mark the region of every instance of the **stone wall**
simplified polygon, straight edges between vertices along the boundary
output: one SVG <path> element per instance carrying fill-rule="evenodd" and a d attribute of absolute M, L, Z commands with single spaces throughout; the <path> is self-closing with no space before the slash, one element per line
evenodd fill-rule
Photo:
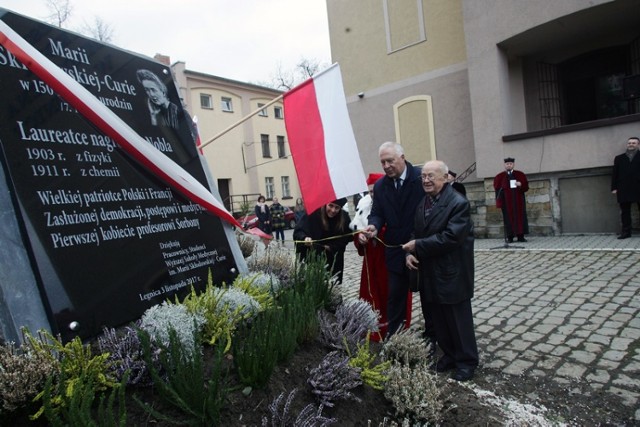
<path fill-rule="evenodd" d="M 495 193 L 493 187 L 493 179 L 485 179 L 484 181 L 464 183 L 471 206 L 471 214 L 474 224 L 476 237 L 483 238 L 501 238 L 504 234 L 502 215 L 501 210 L 495 207 Z M 552 206 L 552 193 L 550 180 L 529 181 L 529 190 L 526 195 L 528 220 L 530 235 L 545 236 L 557 234 L 559 218 L 554 217 Z"/>

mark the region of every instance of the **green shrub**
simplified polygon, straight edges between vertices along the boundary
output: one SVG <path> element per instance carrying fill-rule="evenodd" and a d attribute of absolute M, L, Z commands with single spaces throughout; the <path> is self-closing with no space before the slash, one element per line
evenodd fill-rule
<path fill-rule="evenodd" d="M 385 374 L 391 366 L 391 362 L 389 361 L 383 362 L 376 365 L 375 362 L 377 357 L 376 354 L 370 352 L 370 335 L 368 335 L 365 341 L 362 345 L 358 345 L 356 356 L 353 356 L 349 351 L 349 365 L 360 369 L 363 382 L 368 385 L 377 390 L 384 390 L 384 385 L 388 378 Z"/>
<path fill-rule="evenodd" d="M 294 288 L 300 292 L 310 295 L 315 303 L 314 313 L 321 308 L 328 308 L 332 300 L 332 290 L 335 285 L 330 279 L 330 272 L 326 264 L 326 256 L 323 254 L 318 254 L 312 251 L 304 262 L 298 262 L 293 282 Z"/>
<path fill-rule="evenodd" d="M 224 352 L 224 345 L 218 345 L 214 347 L 214 352 L 209 381 L 205 377 L 202 349 L 200 345 L 201 340 L 198 332 L 194 333 L 192 348 L 184 348 L 175 330 L 171 328 L 169 332 L 169 345 L 161 349 L 160 361 L 164 377 L 160 376 L 159 370 L 152 365 L 152 347 L 149 335 L 145 331 L 140 331 L 140 340 L 142 345 L 144 357 L 148 364 L 155 388 L 163 402 L 181 412 L 185 418 L 176 419 L 164 414 L 136 397 L 136 401 L 148 412 L 155 417 L 166 422 L 193 425 L 219 425 L 220 419 L 220 412 L 223 407 L 229 389 L 225 370 L 223 366 Z"/>
<path fill-rule="evenodd" d="M 244 324 L 237 332 L 238 336 L 234 339 L 232 347 L 233 353 L 233 361 L 240 381 L 246 385 L 259 388 L 267 384 L 278 360 L 280 343 L 279 338 L 280 331 L 283 327 L 284 318 L 281 310 L 269 310 L 261 313 L 251 324 Z"/>
<path fill-rule="evenodd" d="M 52 378 L 52 386 L 50 390 L 49 403 L 53 414 L 61 410 L 65 410 L 71 398 L 80 392 L 75 388 L 79 387 L 82 391 L 89 382 L 97 393 L 119 386 L 109 373 L 108 354 L 104 353 L 97 355 L 93 355 L 90 345 L 83 345 L 79 337 L 76 337 L 71 341 L 63 345 L 60 339 L 54 337 L 46 331 L 39 331 L 39 338 L 33 337 L 27 330 L 24 335 L 31 349 L 45 359 L 59 361 L 59 379 Z M 36 419 L 40 417 L 44 411 L 44 406 L 31 418 Z M 35 401 L 43 400 L 44 390 L 36 396 Z"/>
<path fill-rule="evenodd" d="M 62 372 L 60 380 L 55 384 L 51 376 L 47 382 L 42 397 L 45 416 L 50 425 L 58 427 L 71 426 L 85 426 L 89 427 L 98 426 L 127 426 L 127 417 L 125 399 L 125 389 L 127 381 L 127 375 L 124 376 L 122 382 L 112 389 L 107 397 L 104 393 L 98 392 L 94 378 L 83 374 L 71 392 L 67 393 L 61 389 L 70 379 L 65 377 L 67 373 Z M 54 404 L 59 395 L 65 402 L 61 405 Z M 117 396 L 117 408 L 113 409 L 116 403 Z"/>

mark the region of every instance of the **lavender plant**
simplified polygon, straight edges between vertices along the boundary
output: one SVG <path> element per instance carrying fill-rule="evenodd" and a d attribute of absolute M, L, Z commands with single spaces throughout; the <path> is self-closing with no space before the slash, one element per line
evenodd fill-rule
<path fill-rule="evenodd" d="M 275 248 L 267 248 L 269 249 L 260 254 L 255 251 L 253 256 L 247 260 L 247 264 L 250 271 L 261 272 L 277 277 L 280 283 L 284 286 L 291 285 L 296 272 L 296 266 L 295 259 L 289 251 Z"/>
<path fill-rule="evenodd" d="M 312 426 L 323 427 L 337 423 L 337 419 L 333 418 L 327 418 L 322 415 L 323 406 L 321 403 L 317 408 L 312 404 L 306 405 L 294 420 L 294 414 L 290 413 L 290 408 L 298 390 L 295 387 L 288 395 L 286 400 L 283 402 L 284 396 L 284 392 L 274 399 L 269 406 L 270 418 L 266 417 L 262 417 L 262 427 L 306 426 Z"/>
<path fill-rule="evenodd" d="M 320 333 L 320 341 L 331 348 L 342 350 L 355 350 L 364 340 L 369 332 L 378 332 L 378 315 L 367 301 L 356 299 L 352 299 L 346 301 L 338 307 L 335 314 L 335 318 L 327 311 L 319 311 Z"/>
<path fill-rule="evenodd" d="M 113 375 L 120 381 L 127 375 L 127 385 L 131 385 L 148 386 L 152 384 L 152 380 L 144 358 L 141 343 L 135 328 L 128 326 L 118 331 L 114 328 L 110 328 L 104 327 L 102 335 L 97 338 L 98 346 L 101 352 L 109 354 L 108 361 L 111 363 L 109 368 Z M 159 368 L 159 357 L 160 349 L 154 346 L 151 352 L 151 361 L 155 366 Z M 134 326 L 139 327 L 139 321 Z"/>
<path fill-rule="evenodd" d="M 321 404 L 329 407 L 333 407 L 336 400 L 341 400 L 353 399 L 360 403 L 360 399 L 350 391 L 362 384 L 361 369 L 353 367 L 349 365 L 349 357 L 337 351 L 332 351 L 326 355 L 317 367 L 311 370 L 307 383 L 311 386 L 312 392 L 319 399 Z"/>

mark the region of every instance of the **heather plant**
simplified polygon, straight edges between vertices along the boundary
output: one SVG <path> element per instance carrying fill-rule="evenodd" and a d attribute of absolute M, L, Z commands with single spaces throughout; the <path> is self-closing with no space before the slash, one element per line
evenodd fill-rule
<path fill-rule="evenodd" d="M 105 327 L 102 335 L 97 338 L 98 347 L 100 352 L 109 354 L 108 360 L 110 363 L 110 371 L 118 381 L 122 380 L 126 376 L 128 385 L 132 385 L 147 386 L 152 384 L 152 380 L 143 355 L 141 343 L 137 332 L 134 327 L 128 326 L 119 330 Z M 151 354 L 151 361 L 155 367 L 159 367 L 159 348 L 153 347 Z M 135 327 L 139 327 L 138 321 Z"/>
<path fill-rule="evenodd" d="M 187 295 L 181 303 L 176 296 L 176 304 L 181 304 L 186 307 L 190 313 L 196 313 L 204 317 L 204 321 L 202 337 L 204 341 L 210 345 L 214 345 L 222 339 L 226 344 L 225 351 L 229 351 L 232 341 L 232 335 L 238 323 L 242 320 L 241 307 L 237 307 L 234 311 L 230 312 L 221 300 L 227 288 L 217 288 L 212 283 L 211 272 L 209 275 L 209 281 L 204 292 L 198 294 L 192 286 L 191 293 Z"/>
<path fill-rule="evenodd" d="M 255 317 L 262 309 L 259 303 L 251 295 L 240 289 L 232 287 L 228 288 L 214 288 L 213 292 L 219 294 L 219 302 L 215 309 L 219 314 L 227 313 L 227 315 L 231 316 L 237 313 L 242 320 L 249 320 Z"/>
<path fill-rule="evenodd" d="M 416 329 L 405 329 L 394 334 L 384 342 L 381 352 L 381 356 L 382 360 L 394 363 L 399 363 L 411 367 L 419 365 L 425 365 L 429 366 L 432 362 L 429 349 L 420 331 Z"/>
<path fill-rule="evenodd" d="M 248 269 L 251 271 L 260 271 L 278 278 L 279 282 L 284 286 L 290 284 L 295 276 L 296 266 L 295 257 L 288 251 L 281 248 L 275 248 L 270 246 L 264 252 L 260 253 L 254 252 L 253 256 L 247 260 Z"/>
<path fill-rule="evenodd" d="M 387 361 L 377 364 L 375 364 L 377 357 L 375 354 L 370 351 L 370 334 L 368 334 L 364 343 L 358 345 L 357 352 L 354 357 L 349 351 L 349 362 L 350 366 L 358 368 L 361 370 L 361 376 L 364 383 L 377 390 L 383 390 L 385 382 L 387 381 L 386 373 L 391 366 L 391 362 Z"/>
<path fill-rule="evenodd" d="M 220 425 L 220 413 L 229 391 L 228 383 L 224 366 L 224 347 L 223 343 L 214 347 L 213 359 L 210 366 L 210 379 L 206 381 L 203 356 L 200 347 L 201 338 L 198 331 L 194 331 L 194 335 L 190 341 L 192 348 L 185 348 L 175 329 L 169 328 L 169 345 L 161 347 L 160 362 L 164 376 L 160 376 L 160 370 L 154 367 L 151 359 L 153 350 L 150 335 L 143 330 L 139 332 L 145 360 L 147 361 L 154 384 L 154 388 L 164 403 L 181 413 L 180 418 L 174 418 L 159 411 L 156 407 L 142 401 L 136 397 L 136 401 L 148 412 L 159 420 L 174 424 L 203 425 Z"/>
<path fill-rule="evenodd" d="M 436 383 L 436 378 L 429 370 L 427 364 L 419 364 L 413 367 L 394 362 L 388 372 L 388 379 L 385 386 L 384 395 L 393 405 L 397 414 L 410 420 L 412 424 L 419 422 L 437 423 L 440 417 L 443 405 L 440 399 L 440 392 Z"/>
<path fill-rule="evenodd" d="M 284 392 L 275 398 L 269 406 L 270 417 L 262 417 L 262 427 L 306 426 L 313 426 L 322 427 L 337 423 L 337 419 L 333 418 L 327 418 L 322 415 L 323 406 L 321 403 L 317 408 L 312 404 L 306 405 L 295 418 L 290 409 L 297 392 L 295 387 L 288 395 L 284 401 Z"/>
<path fill-rule="evenodd" d="M 264 309 L 269 308 L 273 302 L 274 297 L 279 293 L 282 287 L 278 278 L 274 275 L 261 272 L 254 273 L 242 274 L 235 279 L 232 285 L 233 287 L 246 293 L 259 303 L 261 308 Z"/>
<path fill-rule="evenodd" d="M 282 311 L 278 310 L 268 310 L 263 312 L 250 324 L 243 324 L 238 330 L 232 345 L 233 360 L 236 371 L 241 382 L 246 385 L 260 388 L 266 385 L 278 361 L 280 343 L 278 337 L 284 327 Z"/>
<path fill-rule="evenodd" d="M 47 380 L 42 398 L 43 402 L 44 415 L 47 419 L 49 425 L 57 427 L 72 426 L 101 426 L 110 427 L 127 425 L 127 416 L 125 400 L 125 389 L 127 381 L 127 374 L 123 378 L 121 383 L 112 388 L 108 394 L 99 391 L 92 376 L 85 377 L 85 372 L 71 391 L 61 390 L 68 382 L 67 373 L 61 371 L 61 378 L 54 383 L 52 376 Z M 64 404 L 55 404 L 55 399 L 59 396 L 63 398 Z"/>
<path fill-rule="evenodd" d="M 12 342 L 0 346 L 0 414 L 14 411 L 22 407 L 29 405 L 31 401 L 39 392 L 43 390 L 48 377 L 53 377 L 59 370 L 58 361 L 40 352 L 35 352 L 27 345 L 16 346 Z"/>
<path fill-rule="evenodd" d="M 293 287 L 299 291 L 308 294 L 316 304 L 314 312 L 318 309 L 327 307 L 331 304 L 332 291 L 336 284 L 331 281 L 329 269 L 327 268 L 325 255 L 311 252 L 304 262 L 298 262 L 293 281 Z"/>
<path fill-rule="evenodd" d="M 250 257 L 254 253 L 256 246 L 256 241 L 251 238 L 239 232 L 236 232 L 236 238 L 241 251 L 243 257 L 246 258 Z"/>
<path fill-rule="evenodd" d="M 204 316 L 197 312 L 190 312 L 185 305 L 175 304 L 166 301 L 162 303 L 151 307 L 145 311 L 140 321 L 140 328 L 148 333 L 154 342 L 161 346 L 168 347 L 170 339 L 169 335 L 169 331 L 174 330 L 178 339 L 186 349 L 193 349 L 195 346 L 192 340 L 205 322 Z"/>
<path fill-rule="evenodd" d="M 338 306 L 334 316 L 330 313 L 326 311 L 319 311 L 320 334 L 319 338 L 321 342 L 331 348 L 347 351 L 350 349 L 355 350 L 364 340 L 369 332 L 378 332 L 378 315 L 373 309 L 369 303 L 360 299 L 351 299 Z"/>
<path fill-rule="evenodd" d="M 86 388 L 86 383 L 90 383 L 97 393 L 119 386 L 109 372 L 108 354 L 94 355 L 89 345 L 83 345 L 79 337 L 76 337 L 71 341 L 63 345 L 60 338 L 55 338 L 47 331 L 39 331 L 37 339 L 26 330 L 24 335 L 31 349 L 46 359 L 59 361 L 59 378 L 50 389 L 52 393 L 48 398 L 52 413 L 66 410 L 66 406 L 78 392 L 76 388 Z M 44 413 L 44 405 L 31 417 L 36 420 Z M 39 401 L 43 399 L 44 391 L 41 391 L 34 400 Z"/>
<path fill-rule="evenodd" d="M 332 351 L 326 355 L 317 367 L 311 370 L 310 375 L 307 381 L 311 388 L 312 393 L 319 399 L 321 404 L 329 407 L 333 407 L 335 401 L 351 399 L 355 400 L 359 403 L 360 399 L 350 391 L 362 384 L 361 369 L 350 366 L 348 356 L 338 351 Z"/>

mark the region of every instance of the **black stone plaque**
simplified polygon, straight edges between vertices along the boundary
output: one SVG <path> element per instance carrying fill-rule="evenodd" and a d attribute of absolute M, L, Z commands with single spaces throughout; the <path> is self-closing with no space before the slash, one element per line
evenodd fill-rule
<path fill-rule="evenodd" d="M 129 157 L 113 140 L 99 130 L 11 54 L 6 46 L 0 45 L 0 151 L 21 223 L 25 244 L 30 252 L 54 332 L 59 332 L 66 341 L 77 335 L 86 338 L 99 333 L 103 326 L 117 326 L 137 318 L 149 307 L 177 295 L 182 297 L 193 287 L 204 290 L 210 270 L 215 284 L 234 281 L 237 268 L 221 220 L 185 198 Z M 154 61 L 0 9 L 1 19 L 39 51 L 88 90 L 147 141 L 178 164 L 209 189 L 206 176 L 196 149 L 191 121 L 183 109 L 168 67 Z"/>

